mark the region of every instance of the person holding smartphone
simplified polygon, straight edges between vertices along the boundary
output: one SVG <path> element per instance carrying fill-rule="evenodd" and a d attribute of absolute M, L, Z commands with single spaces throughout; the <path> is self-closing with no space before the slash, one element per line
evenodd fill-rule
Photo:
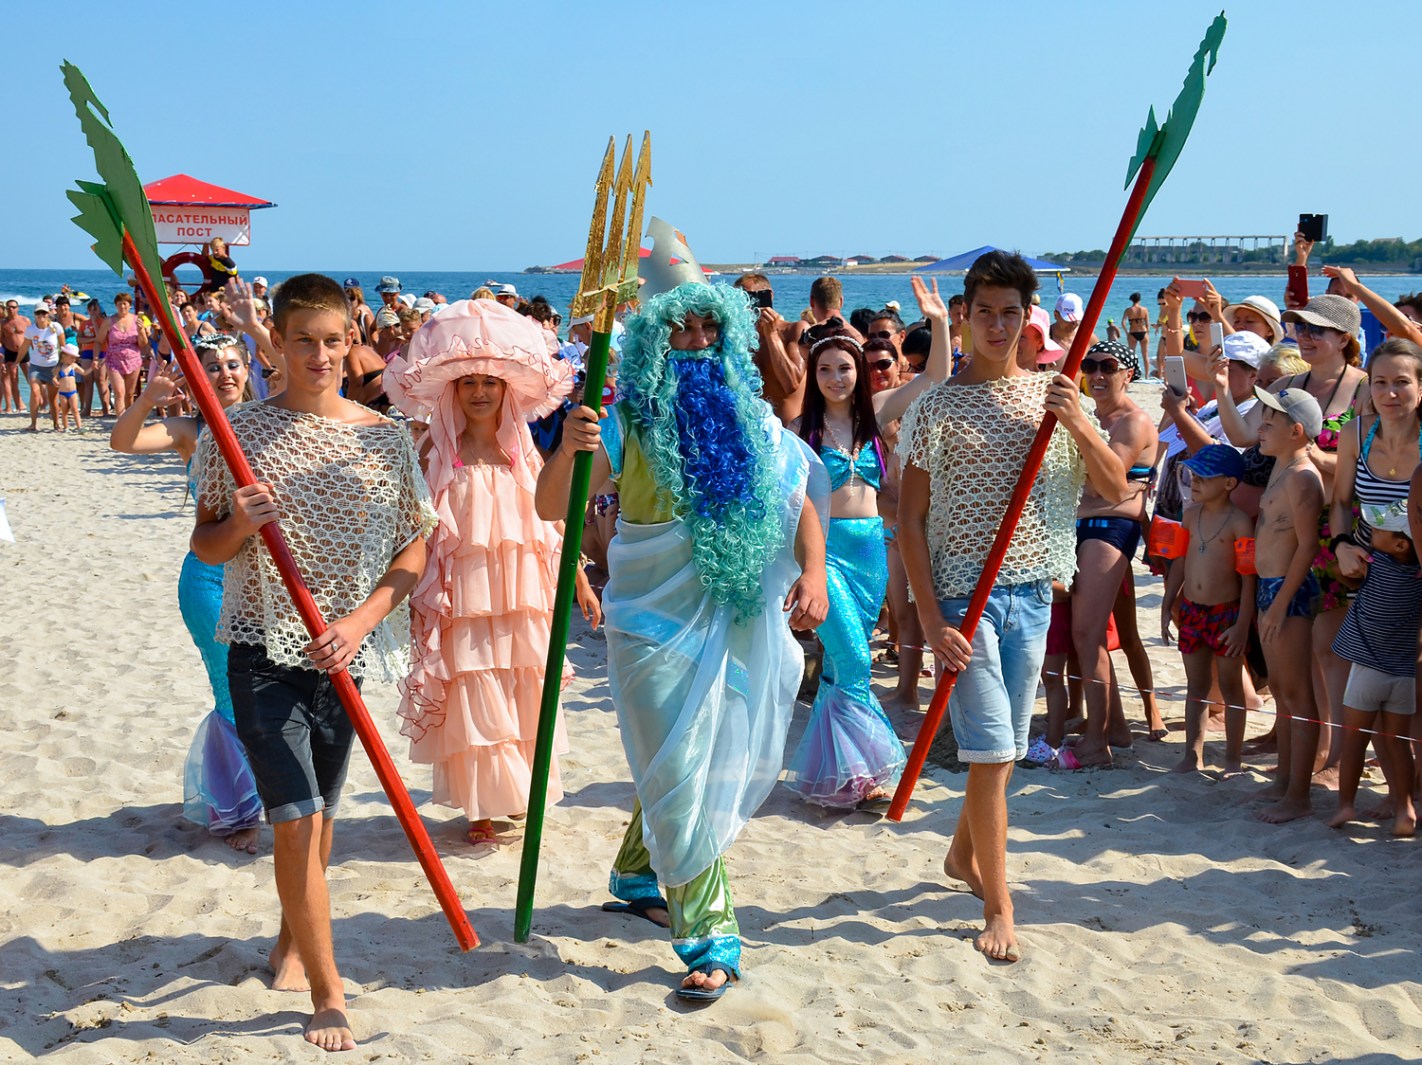
<path fill-rule="evenodd" d="M 800 416 L 804 400 L 805 386 L 805 357 L 798 340 L 808 324 L 802 321 L 786 321 L 773 307 L 773 291 L 770 281 L 763 273 L 745 273 L 732 285 L 746 294 L 756 315 L 757 346 L 752 358 L 761 374 L 763 398 L 769 403 L 783 424 L 787 424 Z"/>

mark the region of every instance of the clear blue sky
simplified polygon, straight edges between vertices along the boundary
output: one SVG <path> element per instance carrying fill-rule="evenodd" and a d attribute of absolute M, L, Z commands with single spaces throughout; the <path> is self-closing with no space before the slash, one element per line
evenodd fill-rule
<path fill-rule="evenodd" d="M 819 2 L 407 4 L 96 4 L 81 0 L 31 20 L 13 12 L 5 65 L 7 140 L 0 267 L 82 267 L 95 262 L 63 196 L 73 179 L 94 177 L 91 158 L 58 75 L 61 58 L 78 63 L 109 110 L 145 181 L 181 172 L 276 201 L 279 208 L 256 213 L 244 267 L 403 270 L 515 269 L 581 255 L 591 204 L 591 183 L 609 134 L 652 130 L 654 183 L 648 208 L 682 228 L 704 263 L 778 254 L 953 254 L 988 242 L 1032 253 L 1106 246 L 1124 201 L 1124 170 L 1149 107 L 1168 108 L 1218 3 L 863 3 Z M 1142 226 L 1141 233 L 1289 233 L 1300 210 L 1328 213 L 1334 239 L 1419 235 L 1415 205 L 1422 143 L 1412 127 L 1422 2 L 1238 2 L 1189 145 Z"/>

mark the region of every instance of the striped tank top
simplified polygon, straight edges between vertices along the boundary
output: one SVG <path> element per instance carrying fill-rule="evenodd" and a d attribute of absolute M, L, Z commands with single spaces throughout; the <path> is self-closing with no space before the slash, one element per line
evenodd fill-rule
<path fill-rule="evenodd" d="M 1417 665 L 1419 621 L 1422 617 L 1422 583 L 1417 565 L 1405 565 L 1380 552 L 1371 553 L 1367 575 L 1352 604 L 1333 643 L 1333 651 L 1343 659 L 1396 676 L 1412 676 Z M 1359 503 L 1379 507 L 1408 498 L 1411 470 L 1407 480 L 1395 481 L 1376 476 L 1368 465 L 1368 457 L 1379 426 L 1375 420 L 1360 449 L 1355 472 L 1355 494 Z M 1366 549 L 1371 547 L 1372 528 L 1361 519 L 1355 536 Z M 1422 458 L 1422 439 L 1418 454 Z"/>

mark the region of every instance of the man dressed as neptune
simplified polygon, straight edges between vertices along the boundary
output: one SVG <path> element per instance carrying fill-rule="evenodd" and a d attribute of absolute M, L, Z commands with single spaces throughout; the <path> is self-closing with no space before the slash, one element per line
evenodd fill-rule
<path fill-rule="evenodd" d="M 585 405 L 569 413 L 561 446 L 538 477 L 538 509 L 550 521 L 565 514 L 575 453 L 595 451 L 591 484 L 616 481 L 621 513 L 608 553 L 609 580 L 603 598 L 611 690 L 638 800 L 611 875 L 610 890 L 621 901 L 605 905 L 670 928 L 674 950 L 690 970 L 676 994 L 697 1001 L 719 999 L 740 975 L 741 945 L 723 855 L 776 783 L 804 658 L 789 628 L 814 629 L 826 616 L 824 517 L 828 501 L 828 476 L 816 455 L 783 428 L 761 396 L 761 378 L 751 359 L 755 320 L 745 294 L 725 285 L 709 285 L 680 236 L 660 219 L 651 220 L 656 252 L 643 264 L 642 310 L 627 319 L 618 376 L 619 400 L 602 419 Z"/>

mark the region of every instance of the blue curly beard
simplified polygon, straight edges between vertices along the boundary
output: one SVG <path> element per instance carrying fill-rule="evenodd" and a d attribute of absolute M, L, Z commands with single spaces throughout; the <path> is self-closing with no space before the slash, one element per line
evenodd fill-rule
<path fill-rule="evenodd" d="M 726 374 L 718 349 L 692 353 L 673 352 L 670 356 L 677 385 L 675 415 L 682 459 L 682 471 L 691 499 L 691 509 L 698 515 L 721 524 L 735 512 L 754 522 L 762 521 L 768 508 L 754 496 L 757 457 L 749 446 L 747 428 L 737 420 L 737 397 L 726 381 Z"/>

